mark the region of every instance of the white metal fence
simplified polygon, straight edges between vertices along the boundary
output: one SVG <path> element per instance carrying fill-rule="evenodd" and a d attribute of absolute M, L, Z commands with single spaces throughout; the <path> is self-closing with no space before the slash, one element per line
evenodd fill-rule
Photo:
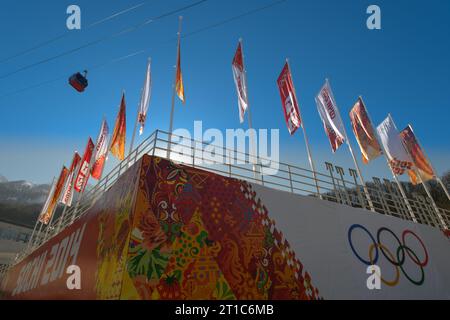
<path fill-rule="evenodd" d="M 100 196 L 113 185 L 122 174 L 145 154 L 166 158 L 170 155 L 170 159 L 174 161 L 229 177 L 240 179 L 260 184 L 271 188 L 304 195 L 319 197 L 324 200 L 335 202 L 354 207 L 370 209 L 368 200 L 363 188 L 358 182 L 356 170 L 350 169 L 346 172 L 343 168 L 326 162 L 324 166 L 325 172 L 315 172 L 315 177 L 311 170 L 284 163 L 278 163 L 278 172 L 274 175 L 267 175 L 261 174 L 262 170 L 270 167 L 269 160 L 259 158 L 256 165 L 238 163 L 244 158 L 248 160 L 251 155 L 220 147 L 226 161 L 213 161 L 205 159 L 202 151 L 207 143 L 173 135 L 169 154 L 169 134 L 158 129 L 146 139 L 92 188 L 86 191 L 79 202 L 66 210 L 63 215 L 53 221 L 46 229 L 36 233 L 28 248 L 16 258 L 16 263 L 35 250 L 49 239 L 84 215 Z M 447 228 L 450 224 L 450 211 L 441 208 L 435 209 L 430 200 L 420 195 L 416 195 L 407 199 L 409 208 L 398 187 L 394 182 L 384 179 L 373 178 L 373 182 L 367 183 L 366 187 L 376 212 L 412 221 L 414 216 L 417 223 L 425 224 L 440 228 Z"/>

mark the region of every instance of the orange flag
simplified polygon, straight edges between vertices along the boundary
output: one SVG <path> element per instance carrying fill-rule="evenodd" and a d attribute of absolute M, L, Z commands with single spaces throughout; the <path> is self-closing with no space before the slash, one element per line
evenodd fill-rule
<path fill-rule="evenodd" d="M 181 44 L 180 43 L 180 38 L 178 41 L 178 48 L 177 61 L 176 80 L 176 92 L 179 98 L 182 102 L 184 105 L 185 101 L 184 88 L 182 73 L 181 68 L 181 59 L 180 48 Z"/>
<path fill-rule="evenodd" d="M 65 182 L 69 173 L 69 171 L 64 165 L 63 167 L 57 182 L 49 204 L 41 214 L 39 218 L 40 222 L 47 225 L 50 221 L 52 216 L 53 215 L 60 197 L 62 191 L 64 187 Z"/>
<path fill-rule="evenodd" d="M 110 151 L 114 156 L 120 160 L 123 160 L 125 156 L 125 152 L 126 130 L 126 110 L 125 97 L 123 93 L 119 112 L 117 116 L 113 133 L 110 147 Z"/>

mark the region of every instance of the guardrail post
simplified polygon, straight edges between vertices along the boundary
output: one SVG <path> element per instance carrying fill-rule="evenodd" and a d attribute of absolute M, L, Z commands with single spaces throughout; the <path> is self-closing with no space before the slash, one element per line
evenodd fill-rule
<path fill-rule="evenodd" d="M 363 197 L 361 193 L 360 187 L 357 180 L 358 176 L 358 174 L 356 170 L 351 168 L 349 168 L 349 173 L 352 178 L 353 176 L 356 191 L 357 193 L 358 198 L 362 208 L 367 208 Z"/>
<path fill-rule="evenodd" d="M 340 175 L 344 190 L 344 193 L 347 199 L 348 205 L 351 206 L 352 206 L 352 202 L 349 195 L 347 188 L 345 184 L 344 175 L 344 169 L 342 167 L 336 166 L 335 165 L 336 172 Z"/>
<path fill-rule="evenodd" d="M 292 179 L 292 175 L 290 165 L 287 165 L 288 169 L 289 179 L 290 184 L 291 192 L 294 193 L 293 183 Z"/>
<path fill-rule="evenodd" d="M 392 202 L 394 205 L 395 209 L 399 216 L 400 217 L 403 219 L 405 219 L 405 217 L 404 213 L 399 204 L 400 204 L 400 202 L 396 191 L 394 187 L 393 186 L 391 181 L 387 179 L 383 179 L 384 184 L 388 192 L 389 197 Z"/>
<path fill-rule="evenodd" d="M 415 212 L 419 214 L 419 218 L 418 222 L 421 223 L 428 218 L 432 221 L 431 225 L 436 226 L 438 225 L 435 220 L 434 217 L 429 215 L 429 211 L 425 202 L 424 197 L 420 195 L 413 191 L 412 196 L 416 202 L 416 208 L 419 209 Z"/>
<path fill-rule="evenodd" d="M 377 190 L 379 195 L 380 202 L 382 206 L 383 212 L 388 215 L 391 215 L 391 213 L 387 204 L 384 197 L 384 191 L 382 188 L 381 180 L 377 177 L 373 177 L 372 179 Z"/>
<path fill-rule="evenodd" d="M 330 172 L 330 178 L 331 176 L 334 192 L 334 196 L 337 202 L 341 202 L 342 203 L 339 190 L 336 187 L 335 179 L 333 173 L 334 169 L 333 164 L 329 163 L 330 162 L 325 162 L 326 169 Z"/>

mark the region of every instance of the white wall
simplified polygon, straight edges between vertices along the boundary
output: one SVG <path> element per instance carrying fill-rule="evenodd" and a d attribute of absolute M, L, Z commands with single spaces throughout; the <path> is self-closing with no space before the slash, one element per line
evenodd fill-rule
<path fill-rule="evenodd" d="M 271 218 L 275 220 L 277 229 L 282 232 L 306 270 L 311 275 L 313 285 L 318 288 L 321 296 L 326 299 L 450 299 L 450 241 L 441 230 L 392 217 L 313 198 L 275 190 L 252 184 L 254 190 L 268 210 Z M 369 276 L 366 272 L 367 266 L 355 256 L 349 244 L 348 235 L 349 228 L 356 223 L 367 228 L 376 240 L 378 228 L 386 227 L 393 231 L 401 241 L 404 230 L 410 230 L 421 238 L 428 252 L 429 259 L 427 265 L 423 267 L 424 273 L 424 285 L 416 285 L 410 282 L 400 269 L 388 261 L 379 250 L 378 264 L 382 275 L 388 282 L 396 278 L 395 269 L 399 269 L 399 280 L 396 286 L 381 285 L 381 290 L 369 290 L 366 285 L 366 281 Z M 370 237 L 357 226 L 352 233 L 352 240 L 356 252 L 364 259 L 369 260 L 369 249 L 372 243 Z M 421 276 L 420 267 L 406 254 L 402 265 L 406 273 L 415 281 L 420 280 Z M 425 260 L 425 253 L 419 241 L 407 232 L 404 244 L 416 253 L 420 263 Z M 394 237 L 386 231 L 380 231 L 381 243 L 396 256 L 399 245 Z M 402 249 L 399 254 L 402 261 Z"/>

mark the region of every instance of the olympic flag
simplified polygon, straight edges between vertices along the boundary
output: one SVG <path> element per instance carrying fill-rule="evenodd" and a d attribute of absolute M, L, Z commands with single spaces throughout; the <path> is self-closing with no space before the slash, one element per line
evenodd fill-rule
<path fill-rule="evenodd" d="M 350 116 L 352 127 L 354 133 L 361 151 L 362 155 L 362 159 L 365 164 L 381 155 L 382 151 L 377 138 L 376 133 L 371 123 L 365 106 L 361 98 L 359 98 L 355 104 L 350 112 Z"/>
<path fill-rule="evenodd" d="M 177 95 L 184 105 L 185 101 L 184 86 L 182 73 L 181 66 L 181 41 L 179 36 L 178 42 L 177 57 L 176 76 L 176 80 L 175 87 Z"/>
<path fill-rule="evenodd" d="M 69 171 L 64 165 L 63 167 L 60 174 L 56 184 L 55 183 L 55 188 L 50 201 L 47 206 L 45 211 L 40 214 L 39 221 L 42 223 L 47 225 L 51 219 L 52 216 L 54 212 L 62 191 L 69 172 Z"/>
<path fill-rule="evenodd" d="M 290 69 L 287 61 L 279 76 L 277 81 L 281 99 L 285 118 L 289 133 L 293 135 L 297 129 L 301 126 L 301 119 L 297 99 Z"/>
<path fill-rule="evenodd" d="M 139 135 L 143 134 L 144 127 L 147 115 L 151 94 L 152 79 L 151 74 L 151 60 L 149 59 L 147 66 L 146 76 L 145 78 L 144 85 L 141 96 L 140 105 L 139 103 L 138 121 L 140 125 Z"/>
<path fill-rule="evenodd" d="M 388 158 L 390 167 L 395 175 L 403 175 L 406 170 L 410 177 L 411 181 L 416 181 L 416 177 L 413 168 L 413 163 L 411 159 L 406 151 L 400 138 L 399 133 L 397 129 L 393 120 L 389 114 L 387 118 L 377 127 L 377 131 Z"/>
<path fill-rule="evenodd" d="M 96 142 L 94 159 L 94 163 L 91 170 L 91 174 L 93 178 L 99 180 L 101 177 L 106 159 L 107 154 L 108 150 L 108 142 L 109 128 L 106 120 L 103 120 L 101 128 Z"/>
<path fill-rule="evenodd" d="M 125 151 L 126 129 L 126 109 L 125 96 L 123 93 L 122 97 L 119 112 L 117 116 L 111 142 L 110 150 L 113 155 L 120 160 L 123 160 L 125 156 Z"/>
<path fill-rule="evenodd" d="M 315 99 L 318 111 L 323 123 L 325 131 L 329 139 L 332 148 L 333 154 L 345 141 L 345 131 L 343 123 L 341 118 L 337 109 L 337 105 L 330 87 L 327 80 L 318 94 Z"/>
<path fill-rule="evenodd" d="M 89 176 L 89 169 L 90 163 L 94 149 L 94 144 L 91 138 L 89 138 L 88 141 L 80 166 L 78 173 L 75 180 L 74 189 L 78 192 L 83 192 L 87 183 Z"/>
<path fill-rule="evenodd" d="M 233 75 L 238 97 L 238 105 L 239 111 L 240 123 L 243 123 L 246 110 L 247 110 L 248 106 L 247 84 L 243 58 L 241 42 L 239 42 L 234 58 L 232 62 L 232 67 Z"/>
<path fill-rule="evenodd" d="M 76 171 L 80 163 L 81 159 L 81 158 L 77 152 L 75 152 L 69 171 L 69 172 L 65 187 L 60 200 L 61 203 L 66 205 L 70 207 L 72 203 L 73 197 L 73 185 L 75 174 Z"/>
<path fill-rule="evenodd" d="M 400 132 L 400 136 L 403 141 L 405 147 L 412 159 L 415 166 L 420 177 L 424 182 L 430 180 L 434 179 L 436 175 L 433 169 L 424 152 L 421 148 L 415 136 L 411 126 L 409 124 L 404 130 Z M 417 181 L 412 182 L 417 184 Z"/>

